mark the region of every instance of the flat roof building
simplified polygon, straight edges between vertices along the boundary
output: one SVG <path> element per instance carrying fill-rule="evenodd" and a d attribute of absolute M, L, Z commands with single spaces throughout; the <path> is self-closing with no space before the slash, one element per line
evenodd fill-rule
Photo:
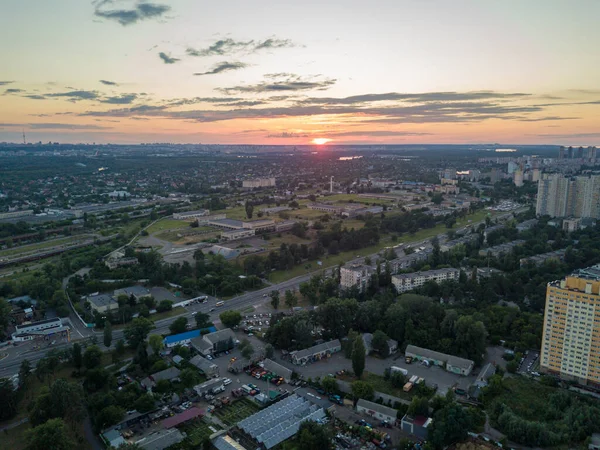
<path fill-rule="evenodd" d="M 196 355 L 190 359 L 189 363 L 193 365 L 199 369 L 207 378 L 214 378 L 219 377 L 219 367 L 207 359 L 200 355 Z"/>
<path fill-rule="evenodd" d="M 436 283 L 440 283 L 444 281 L 458 281 L 460 273 L 459 269 L 451 268 L 443 268 L 445 269 L 440 269 L 421 272 L 410 273 L 395 275 L 392 276 L 392 283 L 398 293 L 406 292 L 422 286 L 428 281 L 432 281 Z"/>
<path fill-rule="evenodd" d="M 341 351 L 341 345 L 340 340 L 336 339 L 331 341 L 316 345 L 307 349 L 291 352 L 290 354 L 292 362 L 297 365 L 304 365 L 308 363 L 317 361 L 331 356 L 331 354 Z"/>
<path fill-rule="evenodd" d="M 115 310 L 119 308 L 118 302 L 111 296 L 107 294 L 101 294 L 97 295 L 91 295 L 87 297 L 91 309 L 99 313 L 104 313 L 108 311 Z"/>
<path fill-rule="evenodd" d="M 201 330 L 197 329 L 195 330 L 191 330 L 186 332 L 168 336 L 165 337 L 163 341 L 165 347 L 169 348 L 173 347 L 177 345 L 184 345 L 191 342 L 191 340 L 200 336 L 201 334 Z"/>
<path fill-rule="evenodd" d="M 447 371 L 466 376 L 470 375 L 474 366 L 474 361 L 459 357 L 415 346 L 409 344 L 406 349 L 405 355 L 420 361 L 427 360 L 428 362 L 438 366 L 445 367 Z"/>
<path fill-rule="evenodd" d="M 375 418 L 381 421 L 385 421 L 391 424 L 395 424 L 397 417 L 398 410 L 386 406 L 363 399 L 359 399 L 357 403 L 356 408 L 357 412 L 362 413 Z"/>

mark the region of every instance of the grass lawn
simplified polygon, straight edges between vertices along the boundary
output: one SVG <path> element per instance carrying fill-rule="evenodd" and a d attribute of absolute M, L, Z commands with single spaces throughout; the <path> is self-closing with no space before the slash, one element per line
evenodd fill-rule
<path fill-rule="evenodd" d="M 342 229 L 346 227 L 350 231 L 353 227 L 356 231 L 364 227 L 365 223 L 363 221 L 355 219 L 347 219 L 349 220 L 344 220 L 342 223 Z"/>
<path fill-rule="evenodd" d="M 227 406 L 215 410 L 213 414 L 219 418 L 224 423 L 230 426 L 235 424 L 258 411 L 260 408 L 251 400 L 244 398 L 234 402 Z"/>
<path fill-rule="evenodd" d="M 31 429 L 30 423 L 26 423 L 19 426 L 6 431 L 2 433 L 0 440 L 0 448 L 8 450 L 24 450 L 26 447 L 26 445 L 24 437 L 26 432 Z M 12 419 L 13 422 L 18 419 Z"/>
<path fill-rule="evenodd" d="M 290 233 L 285 233 L 280 237 L 273 237 L 267 240 L 263 240 L 261 243 L 267 250 L 278 249 L 282 243 L 286 243 L 288 245 L 295 243 L 299 245 L 304 243 L 305 244 L 310 244 L 311 240 L 307 239 L 303 239 L 296 236 Z"/>
<path fill-rule="evenodd" d="M 213 210 L 212 214 L 219 214 L 224 213 L 226 214 L 226 218 L 230 219 L 241 220 L 248 220 L 246 216 L 245 207 L 243 206 L 238 206 L 230 209 L 214 211 Z M 253 217 L 249 220 L 254 220 L 258 219 L 257 215 L 259 207 L 255 207 L 254 210 Z M 267 217 L 262 217 L 265 218 Z"/>
<path fill-rule="evenodd" d="M 37 243 L 20 246 L 0 251 L 0 256 L 8 256 L 17 255 L 23 253 L 28 253 L 43 249 L 59 246 L 71 244 L 89 239 L 90 235 L 77 235 L 63 238 L 49 240 Z"/>
<path fill-rule="evenodd" d="M 290 214 L 290 219 L 294 219 L 307 220 L 316 219 L 327 214 L 326 212 L 305 208 L 307 209 L 300 209 L 292 211 L 285 211 Z"/>
<path fill-rule="evenodd" d="M 351 200 L 356 203 L 371 204 L 378 204 L 380 205 L 393 203 L 392 200 L 383 199 L 367 198 L 360 197 L 356 194 L 337 194 L 329 196 L 317 198 L 317 202 L 321 201 L 324 202 L 343 202 L 347 203 Z"/>
<path fill-rule="evenodd" d="M 494 402 L 500 402 L 504 403 L 512 409 L 515 414 L 526 420 L 539 421 L 543 421 L 540 416 L 548 407 L 547 401 L 550 395 L 557 392 L 557 388 L 550 387 L 523 377 L 508 377 L 503 380 L 506 390 L 500 395 L 494 399 Z"/>
<path fill-rule="evenodd" d="M 170 230 L 182 228 L 189 228 L 189 222 L 182 220 L 176 220 L 166 218 L 168 219 L 162 219 L 156 222 L 147 228 L 146 231 L 150 234 L 160 231 L 166 230 Z"/>

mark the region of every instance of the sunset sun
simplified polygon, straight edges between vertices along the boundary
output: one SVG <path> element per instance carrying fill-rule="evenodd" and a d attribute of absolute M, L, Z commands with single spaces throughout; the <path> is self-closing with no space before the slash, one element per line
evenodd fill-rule
<path fill-rule="evenodd" d="M 331 139 L 327 138 L 315 138 L 311 141 L 316 145 L 323 145 L 331 141 Z"/>

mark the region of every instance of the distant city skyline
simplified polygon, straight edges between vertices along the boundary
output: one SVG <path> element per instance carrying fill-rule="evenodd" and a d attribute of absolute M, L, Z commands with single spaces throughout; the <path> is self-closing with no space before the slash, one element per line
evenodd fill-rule
<path fill-rule="evenodd" d="M 20 142 L 25 131 L 28 141 L 120 143 L 161 142 L 219 144 L 466 144 L 492 142 L 521 144 L 600 145 L 600 54 L 596 46 L 600 39 L 600 2 L 593 0 L 473 1 L 346 0 L 286 2 L 232 0 L 221 6 L 195 0 L 63 0 L 59 2 L 10 0 L 3 5 L 0 26 L 2 69 L 0 73 L 0 141 Z"/>

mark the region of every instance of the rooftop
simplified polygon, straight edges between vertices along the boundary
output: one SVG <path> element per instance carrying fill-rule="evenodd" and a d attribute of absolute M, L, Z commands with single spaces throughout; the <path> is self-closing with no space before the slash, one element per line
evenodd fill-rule
<path fill-rule="evenodd" d="M 337 339 L 331 341 L 316 345 L 312 347 L 305 349 L 293 352 L 290 353 L 297 358 L 302 358 L 326 351 L 332 349 L 341 347 L 341 342 Z"/>
<path fill-rule="evenodd" d="M 395 418 L 397 414 L 397 409 L 392 408 L 362 399 L 358 399 L 357 405 L 366 409 L 375 411 L 380 413 L 384 415 L 390 416 Z"/>
<path fill-rule="evenodd" d="M 116 303 L 116 302 L 113 298 L 113 297 L 107 294 L 98 294 L 100 295 L 96 295 L 88 296 L 87 299 L 89 302 L 99 308 L 102 307 L 108 306 L 108 305 Z"/>
<path fill-rule="evenodd" d="M 432 419 L 424 416 L 415 416 L 413 417 L 406 414 L 402 419 L 403 422 L 407 422 L 420 427 L 426 428 L 432 421 Z"/>
<path fill-rule="evenodd" d="M 117 296 L 121 294 L 132 295 L 132 294 L 137 297 L 145 296 L 150 295 L 150 293 L 148 289 L 142 286 L 136 285 L 132 285 L 134 286 L 131 286 L 115 290 L 115 295 Z"/>
<path fill-rule="evenodd" d="M 199 337 L 201 333 L 201 330 L 197 329 L 177 334 L 168 336 L 164 338 L 164 343 L 167 345 L 171 344 L 185 340 L 190 340 L 193 338 Z"/>
<path fill-rule="evenodd" d="M 235 340 L 235 333 L 229 328 L 221 330 L 211 333 L 204 335 L 203 339 L 213 344 L 226 340 L 231 339 Z"/>
<path fill-rule="evenodd" d="M 172 428 L 176 426 L 186 422 L 197 417 L 204 415 L 204 411 L 196 407 L 192 407 L 182 413 L 177 414 L 162 421 L 162 425 L 165 429 Z"/>
<path fill-rule="evenodd" d="M 406 353 L 411 353 L 419 355 L 428 358 L 434 359 L 440 361 L 445 361 L 455 367 L 458 367 L 462 369 L 468 369 L 474 365 L 474 361 L 463 358 L 423 348 L 418 347 L 411 344 L 409 344 L 406 349 Z"/>
<path fill-rule="evenodd" d="M 221 224 L 230 226 L 234 226 L 239 228 L 243 228 L 243 222 L 238 220 L 225 218 L 226 219 L 219 219 L 210 221 L 217 224 Z"/>

